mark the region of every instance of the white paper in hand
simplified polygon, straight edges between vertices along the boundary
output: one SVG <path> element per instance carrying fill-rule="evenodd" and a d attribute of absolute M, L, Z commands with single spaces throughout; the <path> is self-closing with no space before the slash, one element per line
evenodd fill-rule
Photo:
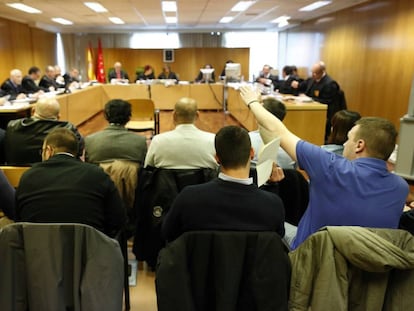
<path fill-rule="evenodd" d="M 258 154 L 258 160 L 256 166 L 257 179 L 258 187 L 262 185 L 267 182 L 270 177 L 272 170 L 273 162 L 277 163 L 276 162 L 278 151 L 280 144 L 280 138 L 278 137 L 272 140 L 261 148 Z"/>

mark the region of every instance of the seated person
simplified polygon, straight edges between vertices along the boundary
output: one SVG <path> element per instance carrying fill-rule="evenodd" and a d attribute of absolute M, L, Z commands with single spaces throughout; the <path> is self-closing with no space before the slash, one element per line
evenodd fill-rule
<path fill-rule="evenodd" d="M 79 71 L 77 68 L 72 68 L 69 73 L 65 73 L 63 76 L 65 83 L 65 88 L 69 89 L 74 88 L 80 88 Z"/>
<path fill-rule="evenodd" d="M 16 221 L 43 223 L 79 223 L 89 225 L 114 238 L 126 222 L 125 210 L 117 189 L 108 175 L 100 167 L 75 159 L 78 152 L 78 140 L 73 132 L 65 128 L 58 128 L 50 132 L 45 138 L 42 148 L 42 162 L 36 164 L 23 174 L 16 192 Z"/>
<path fill-rule="evenodd" d="M 282 238 L 284 234 L 284 208 L 281 199 L 275 194 L 260 190 L 249 177 L 250 161 L 254 154 L 248 134 L 244 129 L 236 126 L 225 126 L 217 133 L 215 139 L 216 160 L 221 165 L 221 172 L 218 178 L 203 184 L 185 187 L 178 195 L 174 201 L 162 224 L 162 235 L 167 241 L 172 241 L 186 231 L 201 230 L 265 231 L 276 231 Z"/>
<path fill-rule="evenodd" d="M 231 60 L 227 60 L 222 71 L 220 75 L 220 79 L 225 80 L 226 74 L 226 65 L 230 63 L 235 63 Z"/>
<path fill-rule="evenodd" d="M 282 75 L 283 79 L 279 81 L 278 89 L 280 93 L 285 94 L 291 94 L 296 96 L 299 94 L 298 89 L 293 88 L 291 85 L 293 81 L 299 81 L 299 78 L 295 75 L 294 70 L 294 66 L 284 66 L 282 71 Z"/>
<path fill-rule="evenodd" d="M 58 101 L 54 98 L 41 98 L 37 103 L 35 107 L 33 116 L 28 118 L 24 118 L 10 121 L 7 126 L 5 140 L 5 160 L 8 165 L 29 165 L 41 161 L 41 156 L 39 153 L 45 136 L 54 128 L 63 127 L 67 128 L 74 132 L 79 142 L 79 149 L 75 156 L 80 157 L 83 153 L 83 139 L 74 125 L 67 121 L 59 121 L 59 115 L 60 107 Z"/>
<path fill-rule="evenodd" d="M 39 95 L 45 92 L 50 91 L 46 88 L 45 88 L 38 86 L 36 82 L 40 79 L 41 75 L 41 71 L 38 67 L 34 66 L 33 66 L 29 68 L 27 76 L 23 77 L 22 82 L 22 88 L 24 93 L 27 94 L 39 94 Z"/>
<path fill-rule="evenodd" d="M 283 121 L 286 114 L 286 109 L 285 105 L 278 100 L 274 98 L 267 98 L 263 100 L 263 107 L 270 112 L 280 120 Z M 287 169 L 295 169 L 296 165 L 294 160 L 282 149 L 284 148 L 280 148 L 276 157 L 277 159 L 276 163 L 282 168 Z M 250 137 L 252 146 L 254 150 L 254 157 L 252 161 L 253 163 L 257 162 L 258 158 L 258 153 L 263 145 L 263 141 L 260 135 L 259 130 L 249 132 Z"/>
<path fill-rule="evenodd" d="M 21 71 L 17 69 L 12 69 L 14 70 L 11 70 L 9 79 L 8 79 L 0 86 L 4 93 L 4 95 L 10 95 L 9 100 L 22 99 L 26 98 L 26 94 L 24 94 L 23 89 L 21 84 L 22 82 L 22 75 Z"/>
<path fill-rule="evenodd" d="M 271 74 L 271 70 L 274 69 L 269 65 L 264 65 L 262 70 L 259 74 L 255 81 L 261 84 L 266 87 L 268 87 L 273 86 L 273 87 L 272 91 L 278 89 L 279 85 L 279 77 L 276 75 Z"/>
<path fill-rule="evenodd" d="M 214 71 L 210 74 L 212 75 L 206 75 L 204 74 L 200 71 L 197 77 L 196 76 L 195 82 L 200 83 L 214 83 L 215 81 L 215 75 Z M 208 64 L 207 64 L 203 67 L 206 69 L 213 69 L 212 65 Z M 209 80 L 206 80 L 207 79 Z"/>
<path fill-rule="evenodd" d="M 129 76 L 128 76 L 127 72 L 122 69 L 122 65 L 120 62 L 116 62 L 114 65 L 114 66 L 113 70 L 110 70 L 108 74 L 108 81 L 111 83 L 116 82 L 120 82 L 124 83 L 126 81 L 124 80 L 129 80 Z"/>
<path fill-rule="evenodd" d="M 342 155 L 344 147 L 344 144 L 347 140 L 347 134 L 361 117 L 359 113 L 357 112 L 345 110 L 341 110 L 334 114 L 331 121 L 332 127 L 331 133 L 328 138 L 328 144 L 321 146 L 324 149 L 337 154 Z"/>
<path fill-rule="evenodd" d="M 178 81 L 179 80 L 177 76 L 173 71 L 172 73 L 170 66 L 166 64 L 163 65 L 162 73 L 160 75 L 159 73 L 158 79 L 174 79 Z"/>
<path fill-rule="evenodd" d="M 145 161 L 145 166 L 150 166 L 159 168 L 180 169 L 203 168 L 208 168 L 217 169 L 217 163 L 214 157 L 215 153 L 214 146 L 214 134 L 200 130 L 194 124 L 198 117 L 198 112 L 196 100 L 189 98 L 181 98 L 175 105 L 173 114 L 174 122 L 176 126 L 174 130 L 159 134 L 154 136 L 150 144 Z"/>
<path fill-rule="evenodd" d="M 0 170 L 0 198 L 1 206 L 0 211 L 2 211 L 8 218 L 12 220 L 15 219 L 15 189 L 11 186 L 2 170 Z"/>
<path fill-rule="evenodd" d="M 143 164 L 147 150 L 146 137 L 128 131 L 124 125 L 130 120 L 131 114 L 131 105 L 126 101 L 119 99 L 113 99 L 106 103 L 104 110 L 104 115 L 109 124 L 105 129 L 85 137 L 85 159 L 89 162 L 97 163 L 120 159 L 128 160 Z"/>
<path fill-rule="evenodd" d="M 408 192 L 407 182 L 399 176 L 388 172 L 386 162 L 393 150 L 396 142 L 397 132 L 393 124 L 389 121 L 381 118 L 371 117 L 361 118 L 348 133 L 348 139 L 344 146 L 343 157 L 330 152 L 302 140 L 287 129 L 285 125 L 277 118 L 266 110 L 259 102 L 260 94 L 247 85 L 240 88 L 242 98 L 251 110 L 261 127 L 281 138 L 281 146 L 298 164 L 300 168 L 305 170 L 310 179 L 309 190 L 309 205 L 297 228 L 289 225 L 285 226 L 287 240 L 292 242 L 292 248 L 296 248 L 310 235 L 325 226 L 358 226 L 384 228 L 397 228 L 402 211 Z"/>
<path fill-rule="evenodd" d="M 153 67 L 150 65 L 146 65 L 143 72 L 137 75 L 136 80 L 151 80 L 155 79 L 155 76 Z"/>
<path fill-rule="evenodd" d="M 55 80 L 58 86 L 58 88 L 65 88 L 65 81 L 63 76 L 62 75 L 61 67 L 58 65 L 56 65 L 54 66 L 55 70 Z"/>
<path fill-rule="evenodd" d="M 56 77 L 55 67 L 50 65 L 46 67 L 45 74 L 41 79 L 38 86 L 45 90 L 50 91 L 55 91 L 60 87 L 58 83 L 57 83 L 55 79 Z"/>

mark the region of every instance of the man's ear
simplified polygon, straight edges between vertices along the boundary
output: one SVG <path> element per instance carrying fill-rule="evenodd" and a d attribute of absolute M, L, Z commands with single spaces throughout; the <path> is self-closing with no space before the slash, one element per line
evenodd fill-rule
<path fill-rule="evenodd" d="M 254 150 L 252 146 L 250 149 L 250 160 L 253 160 L 254 158 L 255 151 Z"/>
<path fill-rule="evenodd" d="M 358 139 L 356 145 L 355 149 L 355 153 L 360 153 L 364 151 L 366 147 L 365 141 L 362 139 Z"/>

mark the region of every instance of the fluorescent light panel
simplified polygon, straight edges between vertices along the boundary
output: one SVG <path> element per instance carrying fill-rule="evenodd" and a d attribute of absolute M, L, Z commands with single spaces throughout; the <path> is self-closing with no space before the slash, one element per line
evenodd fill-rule
<path fill-rule="evenodd" d="M 165 19 L 166 23 L 170 24 L 177 23 L 178 20 L 176 16 L 172 16 L 174 17 L 165 17 Z"/>
<path fill-rule="evenodd" d="M 271 21 L 271 23 L 279 23 L 287 21 L 292 17 L 284 15 L 282 16 L 281 16 Z"/>
<path fill-rule="evenodd" d="M 299 11 L 312 11 L 318 9 L 331 3 L 333 1 L 317 1 L 307 6 L 300 8 Z"/>
<path fill-rule="evenodd" d="M 234 5 L 231 10 L 233 12 L 242 12 L 248 9 L 251 5 L 255 3 L 255 1 L 240 1 Z"/>
<path fill-rule="evenodd" d="M 42 13 L 43 12 L 39 10 L 21 3 L 6 3 L 6 5 L 15 9 L 23 11 L 27 13 L 36 14 Z"/>
<path fill-rule="evenodd" d="M 163 1 L 161 2 L 162 6 L 162 11 L 165 12 L 177 12 L 177 8 L 176 1 Z"/>
<path fill-rule="evenodd" d="M 108 12 L 108 10 L 99 3 L 95 2 L 84 2 L 84 5 L 91 9 L 92 10 L 98 13 Z"/>
<path fill-rule="evenodd" d="M 229 23 L 235 18 L 230 16 L 226 16 L 222 18 L 221 19 L 219 22 L 220 23 Z"/>
<path fill-rule="evenodd" d="M 67 20 L 63 18 L 52 18 L 51 20 L 57 23 L 64 25 L 71 25 L 74 23 L 71 21 Z"/>
<path fill-rule="evenodd" d="M 121 19 L 117 17 L 110 17 L 108 18 L 112 23 L 117 24 L 125 24 L 125 22 Z"/>

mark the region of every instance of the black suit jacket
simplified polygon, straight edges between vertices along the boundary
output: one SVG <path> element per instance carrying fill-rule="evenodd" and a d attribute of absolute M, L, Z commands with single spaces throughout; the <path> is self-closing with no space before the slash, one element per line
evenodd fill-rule
<path fill-rule="evenodd" d="M 46 92 L 50 90 L 47 88 L 41 87 L 37 85 L 33 79 L 29 76 L 25 76 L 22 80 L 22 88 L 24 93 L 27 94 L 32 94 L 42 90 Z"/>
<path fill-rule="evenodd" d="M 7 79 L 1 86 L 1 88 L 4 92 L 5 95 L 10 95 L 10 100 L 16 99 L 16 98 L 19 94 L 23 93 L 23 90 L 21 85 L 16 85 L 9 79 Z"/>
<path fill-rule="evenodd" d="M 115 70 L 111 70 L 108 74 L 108 82 L 111 82 L 111 79 L 117 79 L 117 76 Z M 129 77 L 127 73 L 123 70 L 121 70 L 120 73 L 121 79 L 125 79 L 129 80 Z"/>
<path fill-rule="evenodd" d="M 321 103 L 329 105 L 334 101 L 334 99 L 338 92 L 339 88 L 338 84 L 330 77 L 330 76 L 326 75 L 320 79 L 317 83 L 314 79 L 310 78 L 304 81 L 300 86 L 300 90 L 305 92 L 306 95 Z"/>
<path fill-rule="evenodd" d="M 39 85 L 40 87 L 48 90 L 49 92 L 49 87 L 53 86 L 55 89 L 56 90 L 60 87 L 54 79 L 51 79 L 45 75 L 40 79 Z"/>
<path fill-rule="evenodd" d="M 46 161 L 35 164 L 32 168 L 24 173 L 20 181 L 16 196 L 17 207 L 16 220 L 21 221 L 47 223 L 80 223 L 89 225 L 103 232 L 112 237 L 124 226 L 126 219 L 125 210 L 117 189 L 109 176 L 99 167 L 79 160 L 67 154 L 57 154 Z"/>

